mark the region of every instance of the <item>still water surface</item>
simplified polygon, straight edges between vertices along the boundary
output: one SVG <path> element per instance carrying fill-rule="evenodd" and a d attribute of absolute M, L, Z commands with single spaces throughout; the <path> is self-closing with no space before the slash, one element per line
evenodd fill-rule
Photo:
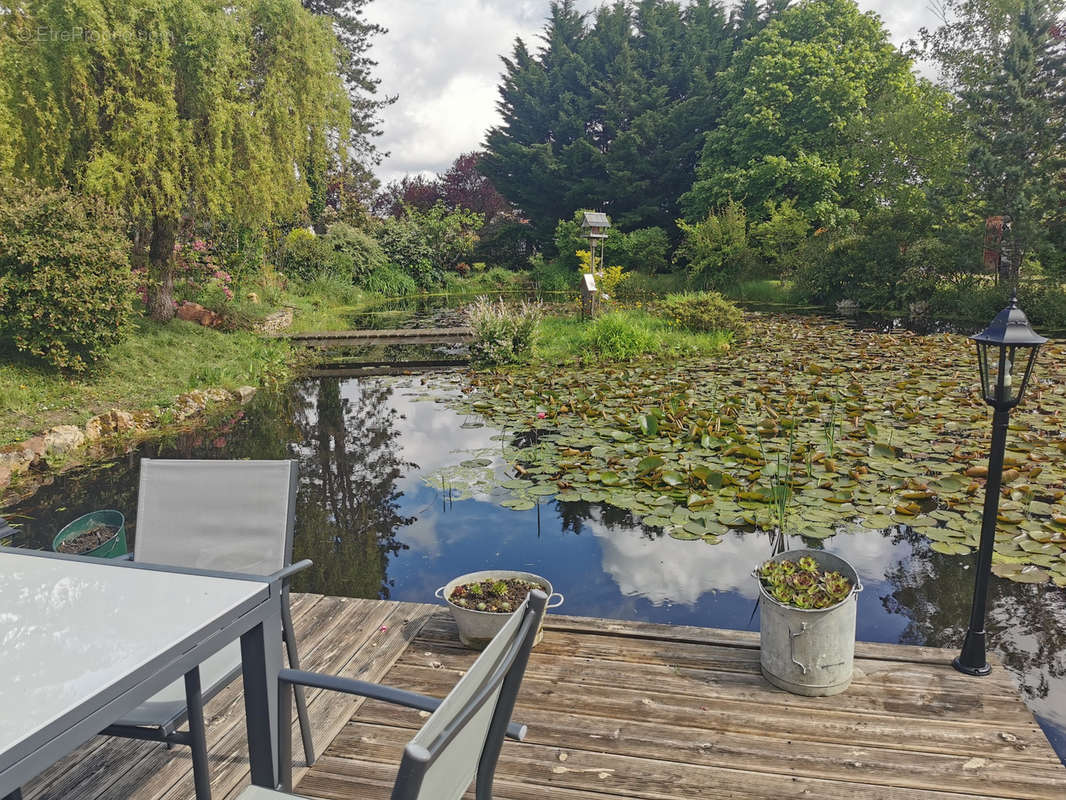
<path fill-rule="evenodd" d="M 570 614 L 741 629 L 758 628 L 752 567 L 767 556 L 770 544 L 764 533 L 733 533 L 717 545 L 676 540 L 644 527 L 623 510 L 586 503 L 545 502 L 529 512 L 500 508 L 488 494 L 458 499 L 440 479 L 441 471 L 472 457 L 491 460 L 489 469 L 506 470 L 500 447 L 514 435 L 452 410 L 443 402 L 459 385 L 446 376 L 302 380 L 280 395 L 261 394 L 247 407 L 209 429 L 146 445 L 104 465 L 63 475 L 30 499 L 4 512 L 20 529 L 18 545 L 46 548 L 57 530 L 76 516 L 96 508 L 117 508 L 127 515 L 133 540 L 139 458 L 298 458 L 300 467 L 295 558 L 313 558 L 315 567 L 298 578 L 297 590 L 434 603 L 433 591 L 458 574 L 497 566 L 544 574 L 567 599 L 562 610 Z M 904 527 L 885 531 L 847 530 L 820 543 L 856 566 L 866 590 L 859 595 L 858 638 L 957 648 L 964 632 L 972 589 L 972 556 L 947 556 L 933 552 L 924 538 Z M 1053 587 L 1017 584 L 994 577 L 988 625 L 990 644 L 1010 670 L 1061 757 L 1066 757 L 1066 595 Z"/>

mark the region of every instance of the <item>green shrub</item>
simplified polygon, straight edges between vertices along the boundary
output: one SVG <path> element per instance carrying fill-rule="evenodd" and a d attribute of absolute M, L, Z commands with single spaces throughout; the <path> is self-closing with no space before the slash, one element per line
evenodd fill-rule
<path fill-rule="evenodd" d="M 519 363 L 527 361 L 531 358 L 538 324 L 542 314 L 540 304 L 523 301 L 519 304 L 508 304 L 500 300 L 492 303 L 485 298 L 478 298 L 470 307 L 467 312 L 475 337 L 470 347 L 471 357 L 475 363 L 492 365 Z"/>
<path fill-rule="evenodd" d="M 462 209 L 450 210 L 439 202 L 425 213 L 410 207 L 405 208 L 404 217 L 384 219 L 375 234 L 387 261 L 401 268 L 415 279 L 418 285 L 424 289 L 441 285 L 445 274 L 470 257 L 477 241 L 477 233 L 483 222 L 483 216 Z"/>
<path fill-rule="evenodd" d="M 954 282 L 940 284 L 928 298 L 930 315 L 934 318 L 946 319 L 978 328 L 987 323 L 1009 303 L 1010 291 L 1008 287 L 995 284 L 990 276 L 965 276 Z M 1038 332 L 1057 332 L 1066 330 L 1066 290 L 1054 283 L 1022 282 L 1018 288 L 1019 303 Z"/>
<path fill-rule="evenodd" d="M 768 219 L 752 226 L 751 238 L 762 259 L 765 271 L 772 275 L 779 277 L 791 275 L 798 265 L 798 257 L 810 231 L 810 226 L 805 216 L 795 206 L 795 200 L 790 198 L 778 204 L 770 203 Z"/>
<path fill-rule="evenodd" d="M 210 238 L 212 239 L 218 266 L 232 276 L 233 283 L 242 287 L 255 282 L 268 260 L 267 254 L 270 249 L 270 230 L 254 229 L 221 224 Z"/>
<path fill-rule="evenodd" d="M 874 235 L 846 231 L 838 233 L 827 233 L 813 239 L 810 246 L 805 249 L 803 266 L 796 271 L 795 280 L 797 290 L 803 299 L 830 306 L 842 299 L 854 300 L 864 309 L 890 309 L 897 305 L 897 288 L 906 268 L 901 254 L 899 237 L 886 233 Z"/>
<path fill-rule="evenodd" d="M 746 212 L 742 205 L 731 202 L 717 213 L 710 213 L 705 220 L 692 224 L 678 220 L 683 236 L 682 242 L 675 254 L 675 261 L 686 268 L 690 277 L 696 284 L 720 288 L 728 286 L 750 274 L 756 263 L 756 256 L 748 241 Z"/>
<path fill-rule="evenodd" d="M 495 266 L 483 273 L 480 278 L 485 284 L 499 288 L 503 288 L 513 285 L 515 278 L 515 274 L 501 267 Z"/>
<path fill-rule="evenodd" d="M 576 254 L 578 250 L 588 250 L 588 239 L 581 227 L 584 211 L 578 209 L 571 220 L 560 220 L 557 224 L 553 237 L 556 255 L 553 260 L 560 270 L 576 271 L 581 263 Z"/>
<path fill-rule="evenodd" d="M 658 349 L 660 345 L 659 339 L 641 318 L 623 312 L 613 311 L 594 318 L 587 326 L 586 339 L 587 348 L 601 357 L 612 360 L 624 360 L 643 353 Z"/>
<path fill-rule="evenodd" d="M 534 249 L 532 241 L 533 233 L 529 223 L 519 221 L 504 215 L 498 215 L 479 231 L 479 239 L 471 256 L 478 261 L 473 264 L 474 270 L 478 272 L 478 263 L 482 263 L 482 270 L 486 262 L 513 270 L 527 270 Z"/>
<path fill-rule="evenodd" d="M 735 333 L 744 333 L 747 329 L 743 313 L 738 307 L 716 292 L 702 291 L 703 292 L 669 294 L 656 305 L 659 315 L 681 328 L 695 332 L 729 331 Z"/>
<path fill-rule="evenodd" d="M 23 182 L 10 182 L 0 187 L 0 342 L 60 368 L 82 372 L 125 336 L 132 317 L 136 283 L 129 264 L 129 241 L 123 234 L 116 217 L 101 208 L 89 206 L 68 191 L 45 189 Z"/>
<path fill-rule="evenodd" d="M 650 227 L 635 230 L 629 233 L 623 233 L 615 228 L 609 229 L 607 238 L 604 243 L 604 258 L 607 263 L 620 265 L 630 271 L 638 271 L 649 274 L 665 271 L 668 265 L 669 240 L 666 231 L 658 227 Z"/>
<path fill-rule="evenodd" d="M 546 260 L 539 254 L 532 259 L 531 277 L 538 290 L 545 292 L 560 292 L 574 290 L 577 286 L 580 276 L 576 269 L 568 267 L 558 260 Z M 575 253 L 574 261 L 578 261 Z"/>
<path fill-rule="evenodd" d="M 334 273 L 339 276 L 350 275 L 351 280 L 356 283 L 360 282 L 375 269 L 386 264 L 386 257 L 379 243 L 369 234 L 345 223 L 332 224 L 323 238 L 323 244 L 332 252 L 331 265 Z"/>
<path fill-rule="evenodd" d="M 419 289 L 415 279 L 393 264 L 387 263 L 372 270 L 362 281 L 362 288 L 367 291 L 390 297 L 404 296 L 417 293 Z"/>
<path fill-rule="evenodd" d="M 332 268 L 333 252 L 327 243 L 310 231 L 298 228 L 289 232 L 283 243 L 280 260 L 280 267 L 283 273 L 291 278 L 297 278 L 305 281 L 313 279 L 317 275 Z"/>

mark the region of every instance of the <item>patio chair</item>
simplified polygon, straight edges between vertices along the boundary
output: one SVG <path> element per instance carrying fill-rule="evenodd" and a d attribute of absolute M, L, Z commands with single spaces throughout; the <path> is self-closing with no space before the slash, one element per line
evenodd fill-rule
<path fill-rule="evenodd" d="M 504 736 L 523 741 L 527 727 L 509 722 L 531 649 L 545 611 L 547 597 L 543 592 L 533 591 L 443 700 L 361 681 L 289 669 L 281 671 L 279 691 L 279 763 L 281 767 L 281 792 L 250 785 L 236 800 L 281 800 L 292 797 L 291 746 L 291 688 L 301 685 L 333 690 L 433 712 L 404 750 L 391 797 L 395 800 L 459 800 L 474 780 L 476 800 L 491 800 L 494 775 Z"/>
<path fill-rule="evenodd" d="M 134 561 L 269 576 L 291 566 L 297 485 L 297 462 L 290 460 L 141 460 Z M 158 693 L 101 733 L 108 735 L 188 745 L 193 749 L 194 770 L 201 779 L 208 770 L 193 734 L 177 730 L 189 718 L 188 675 Z M 241 673 L 241 643 L 235 642 L 200 664 L 195 689 L 205 703 Z M 291 668 L 300 669 L 289 603 L 287 576 L 282 581 L 282 634 Z M 303 688 L 298 689 L 296 699 L 306 763 L 311 764 L 315 759 Z"/>

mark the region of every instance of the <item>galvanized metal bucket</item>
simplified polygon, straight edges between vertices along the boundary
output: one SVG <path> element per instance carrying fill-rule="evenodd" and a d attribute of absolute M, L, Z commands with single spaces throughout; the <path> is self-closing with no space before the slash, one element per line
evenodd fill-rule
<path fill-rule="evenodd" d="M 796 694 L 808 696 L 827 696 L 837 694 L 847 689 L 852 679 L 856 624 L 857 593 L 863 591 L 857 572 L 846 560 L 827 552 L 805 549 L 798 549 L 779 554 L 768 561 L 797 561 L 804 556 L 814 559 L 822 570 L 837 571 L 851 581 L 853 588 L 845 599 L 833 606 L 823 609 L 801 609 L 782 604 L 769 594 L 755 572 L 760 587 L 760 659 L 763 676 L 773 685 Z"/>
<path fill-rule="evenodd" d="M 501 580 L 518 579 L 542 585 L 549 596 L 547 608 L 556 608 L 563 604 L 563 595 L 554 592 L 552 585 L 548 580 L 536 574 L 518 571 L 490 570 L 465 574 L 454 579 L 434 593 L 436 597 L 445 600 L 458 626 L 460 640 L 463 645 L 475 649 L 483 649 L 500 630 L 509 618 L 511 614 L 491 612 L 483 612 L 462 607 L 452 603 L 450 599 L 452 592 L 457 586 L 489 580 Z M 537 633 L 534 644 L 540 643 L 543 633 L 543 623 Z"/>

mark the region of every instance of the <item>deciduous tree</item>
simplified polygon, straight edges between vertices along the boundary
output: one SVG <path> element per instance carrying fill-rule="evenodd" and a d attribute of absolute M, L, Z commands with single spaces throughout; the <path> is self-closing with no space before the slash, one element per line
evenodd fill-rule
<path fill-rule="evenodd" d="M 223 6 L 206 0 L 140 0 L 104 6 L 94 0 L 75 0 L 62 4 L 30 0 L 3 18 L 1 96 L 10 124 L 13 172 L 47 185 L 66 185 L 105 199 L 127 216 L 137 252 L 146 253 L 152 276 L 148 308 L 156 319 L 172 316 L 173 248 L 182 221 L 226 218 L 239 224 L 260 225 L 302 213 L 312 199 L 309 164 L 348 160 L 349 103 L 337 65 L 337 42 L 327 21 L 308 13 L 294 0 L 240 0 Z"/>

